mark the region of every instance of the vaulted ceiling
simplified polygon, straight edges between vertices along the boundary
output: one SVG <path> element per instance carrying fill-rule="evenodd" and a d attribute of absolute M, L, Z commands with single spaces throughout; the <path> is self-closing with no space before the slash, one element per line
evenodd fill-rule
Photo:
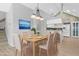
<path fill-rule="evenodd" d="M 61 8 L 61 3 L 39 3 L 39 8 L 44 11 L 50 15 L 55 13 L 59 11 Z M 78 9 L 79 3 L 63 3 L 63 10 L 67 11 L 67 12 L 77 16 L 79 16 L 79 7 Z M 24 3 L 22 4 L 34 10 L 36 9 L 37 5 L 36 3 Z"/>
<path fill-rule="evenodd" d="M 61 8 L 61 3 L 39 3 L 39 8 L 47 14 L 52 17 L 51 14 L 57 13 Z M 63 9 L 67 11 L 67 12 L 77 16 L 79 16 L 79 10 L 78 6 L 79 8 L 79 3 L 64 3 L 64 5 Z M 13 3 L 0 3 L 0 11 L 7 12 L 8 12 L 12 4 Z M 37 3 L 20 3 L 23 5 L 30 8 L 31 9 L 35 11 L 36 7 L 37 7 Z"/>
<path fill-rule="evenodd" d="M 49 14 L 54 13 L 60 10 L 61 7 L 61 3 L 39 3 L 39 8 Z M 79 10 L 78 6 L 79 8 L 79 3 L 64 3 L 64 10 L 69 10 L 73 13 L 79 15 Z M 12 3 L 0 3 L 0 11 L 8 12 Z M 20 3 L 32 9 L 33 10 L 35 10 L 37 6 L 37 4 L 35 3 Z"/>

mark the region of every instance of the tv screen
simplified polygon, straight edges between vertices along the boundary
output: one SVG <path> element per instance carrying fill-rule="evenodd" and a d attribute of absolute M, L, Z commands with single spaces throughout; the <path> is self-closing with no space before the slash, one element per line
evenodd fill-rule
<path fill-rule="evenodd" d="M 21 19 L 19 21 L 19 29 L 30 29 L 31 28 L 30 23 L 30 21 Z"/>

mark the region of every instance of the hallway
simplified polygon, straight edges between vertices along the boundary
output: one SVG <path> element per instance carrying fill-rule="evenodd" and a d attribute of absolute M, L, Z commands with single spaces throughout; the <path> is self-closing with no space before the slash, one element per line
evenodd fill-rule
<path fill-rule="evenodd" d="M 15 49 L 9 46 L 5 36 L 5 32 L 2 30 L 0 30 L 0 56 L 13 56 L 15 53 Z"/>

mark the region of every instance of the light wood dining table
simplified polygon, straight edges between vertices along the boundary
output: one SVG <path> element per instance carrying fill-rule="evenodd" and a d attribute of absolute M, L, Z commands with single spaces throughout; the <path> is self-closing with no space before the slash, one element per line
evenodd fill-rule
<path fill-rule="evenodd" d="M 33 52 L 33 56 L 35 56 L 35 43 L 43 40 L 47 40 L 45 39 L 49 36 L 45 35 L 29 35 L 31 36 L 27 35 L 24 35 L 23 38 L 23 40 L 26 40 L 28 42 L 32 42 L 32 44 L 33 48 L 32 46 Z"/>

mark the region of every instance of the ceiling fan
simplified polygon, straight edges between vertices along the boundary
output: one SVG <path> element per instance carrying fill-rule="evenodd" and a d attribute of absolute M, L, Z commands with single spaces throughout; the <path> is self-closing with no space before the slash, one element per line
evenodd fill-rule
<path fill-rule="evenodd" d="M 63 13 L 70 13 L 72 11 L 68 10 L 64 10 L 64 4 L 62 2 L 61 5 L 60 11 L 59 11 L 56 13 L 51 15 L 54 17 L 58 16 L 62 16 Z"/>

